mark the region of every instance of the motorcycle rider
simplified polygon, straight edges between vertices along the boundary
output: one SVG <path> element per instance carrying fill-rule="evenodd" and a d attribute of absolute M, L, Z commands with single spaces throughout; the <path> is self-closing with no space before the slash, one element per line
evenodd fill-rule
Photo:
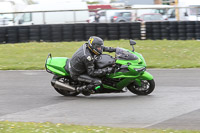
<path fill-rule="evenodd" d="M 111 73 L 113 69 L 112 67 L 108 67 L 101 69 L 95 69 L 95 63 L 94 65 L 95 58 L 99 55 L 101 55 L 103 51 L 110 52 L 115 52 L 116 50 L 116 48 L 109 47 L 105 47 L 104 44 L 103 40 L 99 37 L 95 36 L 91 36 L 88 41 L 88 42 L 82 45 L 74 54 L 68 63 L 67 67 L 68 66 L 69 67 L 70 75 L 72 79 L 84 82 L 89 83 L 89 85 L 80 87 L 77 88 L 77 91 L 87 96 L 94 92 L 96 87 L 99 88 L 102 83 L 102 82 L 98 77 L 104 76 L 105 75 Z"/>

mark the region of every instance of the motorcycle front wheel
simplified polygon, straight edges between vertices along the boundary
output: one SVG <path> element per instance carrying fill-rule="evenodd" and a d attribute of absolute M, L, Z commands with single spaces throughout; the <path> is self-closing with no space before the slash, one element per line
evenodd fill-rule
<path fill-rule="evenodd" d="M 72 92 L 65 90 L 57 88 L 54 87 L 55 90 L 60 94 L 64 96 L 76 96 L 80 93 L 76 92 Z M 56 76 L 54 76 L 53 79 L 55 79 L 61 82 L 65 82 L 65 78 Z"/>
<path fill-rule="evenodd" d="M 132 83 L 127 86 L 128 90 L 137 95 L 147 95 L 153 92 L 153 91 L 155 87 L 155 83 L 153 79 L 151 80 L 142 80 L 141 82 L 141 86 L 139 86 L 136 84 L 135 83 L 135 82 Z"/>

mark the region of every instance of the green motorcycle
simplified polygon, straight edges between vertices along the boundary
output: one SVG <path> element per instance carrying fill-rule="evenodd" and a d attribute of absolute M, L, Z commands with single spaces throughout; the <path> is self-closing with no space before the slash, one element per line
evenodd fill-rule
<path fill-rule="evenodd" d="M 146 63 L 142 55 L 134 51 L 134 45 L 137 43 L 133 40 L 130 40 L 130 45 L 132 46 L 133 50 L 129 50 L 121 48 L 116 48 L 115 57 L 115 58 L 109 55 L 105 54 L 95 57 L 95 66 L 98 68 L 102 68 L 110 66 L 112 66 L 114 70 L 113 72 L 104 76 L 99 78 L 102 80 L 102 85 L 95 88 L 94 94 L 105 93 L 118 93 L 125 92 L 128 90 L 133 93 L 137 95 L 147 95 L 154 91 L 155 85 L 155 83 L 152 75 L 146 71 Z M 66 65 L 69 58 L 63 57 L 52 57 L 50 53 L 46 60 L 45 67 L 47 72 L 52 73 L 54 76 L 51 82 L 52 85 L 59 94 L 66 96 L 76 96 L 80 93 L 75 89 L 78 87 L 89 84 L 87 83 L 73 80 L 70 76 L 69 69 L 68 71 Z"/>

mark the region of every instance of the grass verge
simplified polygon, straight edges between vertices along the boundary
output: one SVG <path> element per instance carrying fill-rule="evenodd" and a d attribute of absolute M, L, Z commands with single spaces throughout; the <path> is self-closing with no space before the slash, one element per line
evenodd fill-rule
<path fill-rule="evenodd" d="M 47 122 L 43 123 L 27 122 L 14 122 L 4 121 L 0 121 L 0 133 L 200 133 L 200 131 L 182 130 L 173 130 L 169 129 L 165 130 L 157 129 L 143 129 L 125 128 L 115 128 L 99 126 L 87 126 L 69 125 L 59 123 L 55 124 Z"/>
<path fill-rule="evenodd" d="M 84 42 L 71 42 L 43 43 L 32 42 L 28 43 L 10 44 L 0 45 L 0 70 L 35 70 L 44 69 L 45 60 L 49 52 L 55 57 L 68 57 L 70 58 L 73 54 Z M 155 41 L 151 40 L 147 40 L 143 41 L 139 39 L 135 48 L 137 52 L 141 53 L 144 57 L 147 63 L 148 68 L 200 68 L 200 42 L 195 40 L 189 41 L 179 41 L 159 40 Z M 128 49 L 133 49 L 129 45 L 129 40 L 118 40 L 114 41 L 104 41 L 105 46 L 120 47 Z"/>

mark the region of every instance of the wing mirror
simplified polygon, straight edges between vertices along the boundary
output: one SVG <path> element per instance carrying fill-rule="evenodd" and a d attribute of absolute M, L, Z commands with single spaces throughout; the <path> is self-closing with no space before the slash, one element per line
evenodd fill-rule
<path fill-rule="evenodd" d="M 130 45 L 136 45 L 136 42 L 134 40 L 130 39 Z"/>
<path fill-rule="evenodd" d="M 132 52 L 134 52 L 135 51 L 134 46 L 135 44 L 136 46 L 136 42 L 134 40 L 130 39 L 130 45 L 131 45 L 133 49 Z"/>

